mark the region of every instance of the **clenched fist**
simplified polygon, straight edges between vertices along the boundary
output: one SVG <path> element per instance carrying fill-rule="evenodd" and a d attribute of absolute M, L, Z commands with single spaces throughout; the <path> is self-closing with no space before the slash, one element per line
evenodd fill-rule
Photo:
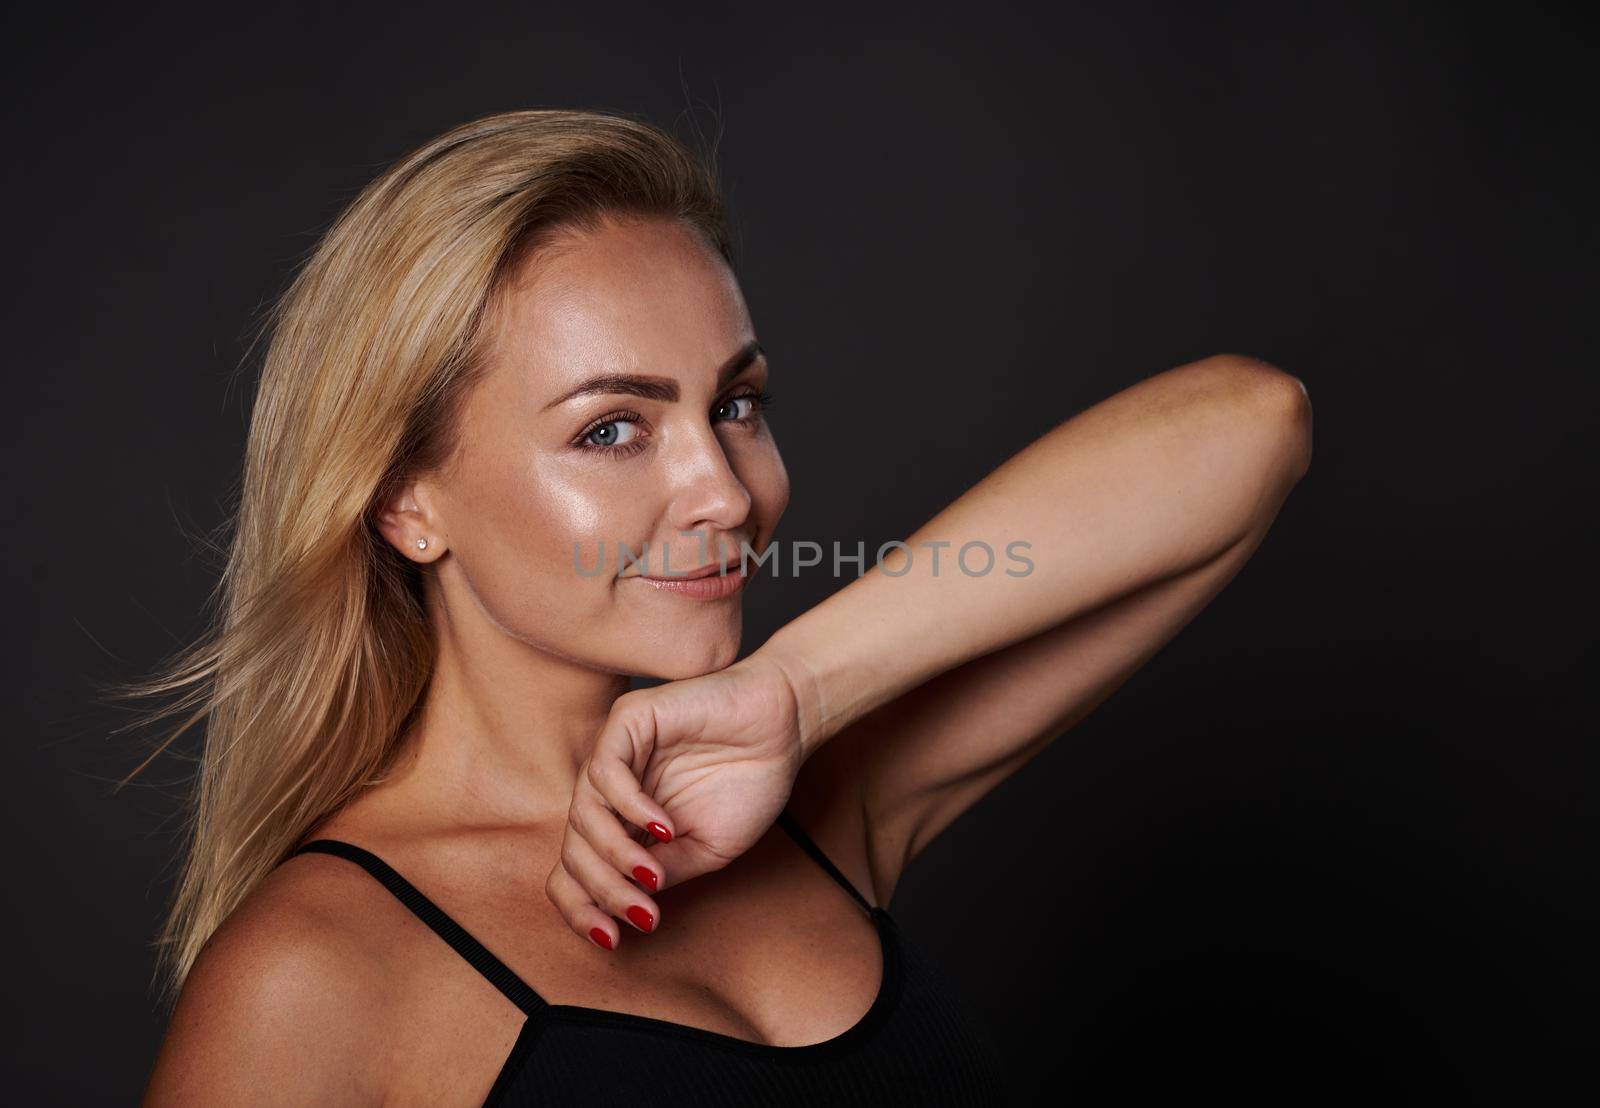
<path fill-rule="evenodd" d="M 718 672 L 623 694 L 616 701 L 577 779 L 559 860 L 546 881 L 546 892 L 576 933 L 610 950 L 620 939 L 617 918 L 628 918 L 640 931 L 653 931 L 660 920 L 659 908 L 649 893 L 721 868 L 752 847 L 771 826 L 786 803 L 804 759 L 798 694 L 786 670 L 757 653 Z"/>

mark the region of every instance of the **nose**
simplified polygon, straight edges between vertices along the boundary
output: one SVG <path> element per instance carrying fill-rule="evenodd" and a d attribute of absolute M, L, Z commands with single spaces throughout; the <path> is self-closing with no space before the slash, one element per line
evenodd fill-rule
<path fill-rule="evenodd" d="M 678 429 L 678 450 L 670 452 L 669 466 L 672 479 L 672 498 L 667 520 L 677 531 L 704 531 L 710 543 L 722 532 L 731 532 L 743 526 L 750 514 L 752 501 L 749 491 L 734 470 L 714 429 L 709 425 Z M 708 547 L 708 556 L 717 557 L 716 551 Z"/>

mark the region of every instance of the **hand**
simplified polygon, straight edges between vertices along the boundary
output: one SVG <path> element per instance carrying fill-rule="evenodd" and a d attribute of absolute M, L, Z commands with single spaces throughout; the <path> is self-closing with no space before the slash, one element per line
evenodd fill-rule
<path fill-rule="evenodd" d="M 662 916 L 649 893 L 722 868 L 757 842 L 784 808 L 804 759 L 798 696 L 785 668 L 757 653 L 718 672 L 623 694 L 615 702 L 576 783 L 560 857 L 546 881 L 546 893 L 578 935 L 612 950 L 620 939 L 619 918 L 628 918 L 640 931 L 654 931 Z"/>

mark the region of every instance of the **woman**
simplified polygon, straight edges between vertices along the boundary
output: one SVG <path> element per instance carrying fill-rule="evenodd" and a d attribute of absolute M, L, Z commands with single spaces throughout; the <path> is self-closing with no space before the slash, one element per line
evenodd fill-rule
<path fill-rule="evenodd" d="M 209 719 L 188 855 L 164 938 L 166 997 L 180 994 L 145 1096 L 147 1104 L 353 1103 L 991 1103 L 1005 1095 L 993 1047 L 885 909 L 904 870 L 937 834 L 1128 678 L 1240 570 L 1310 460 L 1310 403 L 1296 378 L 1247 357 L 1216 356 L 1145 379 L 1032 442 L 855 580 L 739 662 L 742 593 L 762 559 L 793 556 L 773 540 L 790 485 L 764 412 L 770 369 L 735 281 L 713 167 L 655 128 L 616 114 L 520 110 L 473 121 L 427 144 L 377 178 L 335 222 L 274 310 L 216 632 L 158 683 Z M 630 693 L 632 673 L 672 680 Z"/>

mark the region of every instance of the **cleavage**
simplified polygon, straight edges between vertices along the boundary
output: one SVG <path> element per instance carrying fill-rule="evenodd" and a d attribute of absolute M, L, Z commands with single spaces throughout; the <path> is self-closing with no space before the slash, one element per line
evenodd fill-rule
<path fill-rule="evenodd" d="M 610 953 L 594 946 L 571 952 L 566 966 L 530 967 L 529 983 L 551 1004 L 629 1014 L 691 1027 L 755 1043 L 784 1047 L 811 1045 L 838 1036 L 859 1023 L 877 999 L 887 968 L 877 922 L 780 828 L 776 828 L 727 868 L 657 894 L 662 916 L 658 930 L 647 935 L 623 921 L 619 949 Z M 575 937 L 557 913 L 565 934 L 550 941 L 568 950 Z"/>

